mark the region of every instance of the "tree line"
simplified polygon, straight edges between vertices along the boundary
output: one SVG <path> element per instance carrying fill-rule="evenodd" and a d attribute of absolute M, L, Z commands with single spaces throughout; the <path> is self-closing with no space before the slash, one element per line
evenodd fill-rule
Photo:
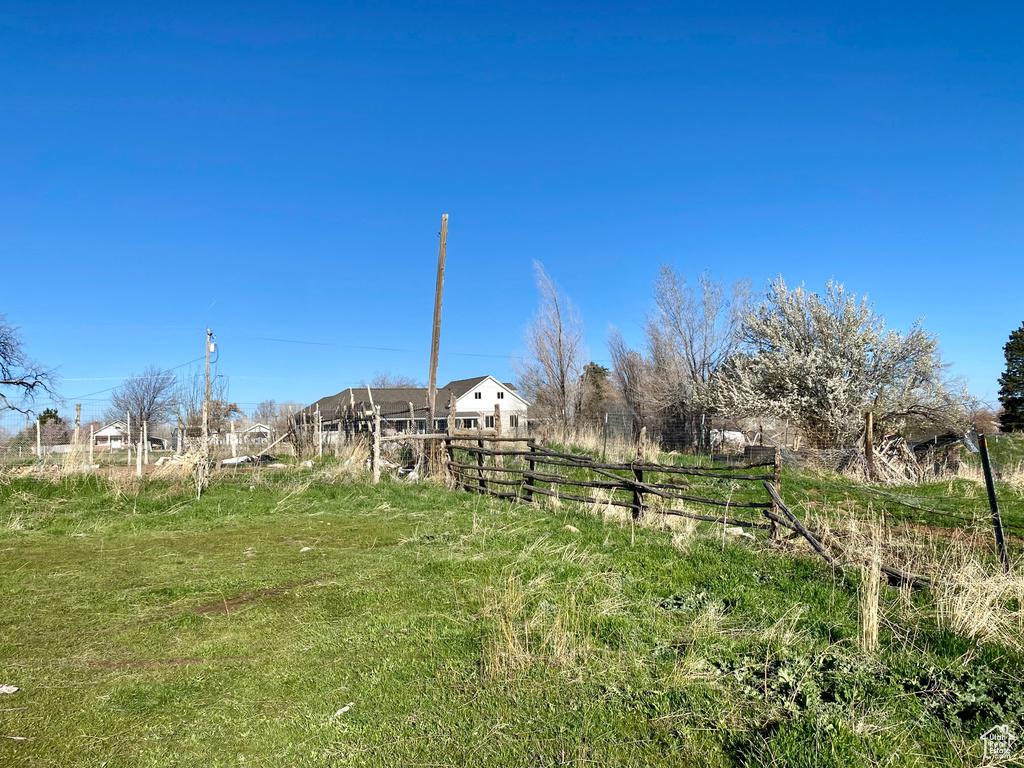
<path fill-rule="evenodd" d="M 613 398 L 630 418 L 635 434 L 644 428 L 676 447 L 689 447 L 707 439 L 707 418 L 722 420 L 763 419 L 786 420 L 810 445 L 821 448 L 851 447 L 865 434 L 865 412 L 871 412 L 877 434 L 911 434 L 925 430 L 963 434 L 974 421 L 990 415 L 959 379 L 950 377 L 935 336 L 918 321 L 905 330 L 890 329 L 865 297 L 857 297 L 833 278 L 818 293 L 802 285 L 790 287 L 781 276 L 756 295 L 747 279 L 727 285 L 705 270 L 691 282 L 672 265 L 661 265 L 652 287 L 653 309 L 644 317 L 640 344 L 631 347 L 617 328 L 611 328 L 607 340 L 611 369 L 589 362 L 580 312 L 539 263 L 534 262 L 540 307 L 525 332 L 526 356 L 514 361 L 518 385 L 534 406 L 531 417 L 547 418 L 566 434 L 594 421 L 593 400 Z M 1024 424 L 1014 414 L 1024 415 L 1024 325 L 1007 346 L 1007 371 L 1002 380 L 1003 428 L 1020 429 Z"/>

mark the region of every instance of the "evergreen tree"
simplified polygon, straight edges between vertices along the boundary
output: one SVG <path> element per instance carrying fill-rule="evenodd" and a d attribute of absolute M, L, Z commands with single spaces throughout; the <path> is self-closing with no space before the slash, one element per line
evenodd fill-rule
<path fill-rule="evenodd" d="M 1024 431 L 1024 322 L 1021 327 L 1011 333 L 1004 350 L 1006 361 L 1006 370 L 1000 378 L 999 398 L 1004 410 L 1000 420 L 1002 432 Z"/>

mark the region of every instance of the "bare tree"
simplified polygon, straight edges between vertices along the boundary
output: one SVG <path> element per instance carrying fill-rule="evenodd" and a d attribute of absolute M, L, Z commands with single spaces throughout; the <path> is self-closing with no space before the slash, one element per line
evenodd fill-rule
<path fill-rule="evenodd" d="M 741 324 L 750 302 L 749 280 L 739 281 L 728 288 L 706 271 L 699 274 L 693 286 L 671 265 L 662 265 L 654 285 L 654 308 L 644 322 L 644 352 L 629 349 L 618 331 L 613 329 L 608 341 L 615 372 L 614 379 L 634 418 L 634 431 L 638 432 L 641 426 L 660 427 L 661 437 L 667 444 L 690 445 L 702 438 L 701 418 L 715 409 L 715 376 L 733 355 L 739 345 Z"/>
<path fill-rule="evenodd" d="M 734 284 L 728 296 L 721 281 L 714 279 L 706 270 L 698 275 L 696 291 L 671 265 L 662 265 L 654 287 L 655 311 L 646 318 L 645 331 L 650 354 L 659 373 L 658 380 L 663 389 L 658 398 L 669 407 L 683 407 L 688 410 L 706 410 L 711 404 L 710 387 L 714 376 L 724 363 L 732 357 L 739 345 L 741 324 L 749 305 L 750 290 L 749 279 Z"/>
<path fill-rule="evenodd" d="M 5 314 L 0 314 L 0 411 L 11 410 L 28 413 L 33 396 L 41 392 L 53 395 L 53 387 L 55 380 L 55 373 L 30 359 L 24 351 L 17 327 L 10 324 Z"/>
<path fill-rule="evenodd" d="M 414 377 L 402 374 L 394 374 L 388 370 L 375 373 L 369 385 L 373 388 L 381 388 L 385 389 L 394 388 L 420 388 L 424 387 L 423 383 L 419 381 Z M 360 386 L 364 387 L 368 385 L 364 381 L 360 381 Z"/>
<path fill-rule="evenodd" d="M 123 419 L 129 413 L 133 439 L 140 437 L 142 422 L 148 422 L 152 427 L 171 416 L 177 406 L 176 378 L 173 372 L 154 366 L 148 366 L 138 375 L 134 374 L 125 380 L 123 384 L 114 390 L 110 398 L 110 405 L 105 414 L 108 420 Z"/>
<path fill-rule="evenodd" d="M 254 410 L 251 416 L 252 421 L 268 425 L 273 426 L 279 415 L 279 407 L 275 400 L 271 399 L 260 402 Z"/>
<path fill-rule="evenodd" d="M 574 425 L 581 404 L 583 391 L 582 375 L 588 356 L 585 344 L 583 323 L 575 306 L 559 289 L 539 262 L 534 261 L 536 282 L 540 297 L 539 310 L 526 330 L 524 338 L 528 354 L 528 358 L 512 360 L 518 386 L 539 413 L 550 416 L 562 428 L 563 434 Z"/>
<path fill-rule="evenodd" d="M 179 419 L 186 429 L 186 434 L 193 437 L 198 435 L 203 423 L 202 414 L 206 392 L 205 375 L 203 371 L 199 370 L 182 378 L 178 384 L 176 399 Z M 228 380 L 224 375 L 211 378 L 210 393 L 209 425 L 211 434 L 226 431 L 229 420 L 235 417 L 244 415 L 238 405 L 228 401 Z"/>
<path fill-rule="evenodd" d="M 649 420 L 652 413 L 656 408 L 652 394 L 652 367 L 640 352 L 629 348 L 619 330 L 613 327 L 609 332 L 608 345 L 612 363 L 612 380 L 632 417 L 632 436 L 634 441 L 638 439 L 642 428 L 651 426 Z"/>
<path fill-rule="evenodd" d="M 744 318 L 744 352 L 736 356 L 721 378 L 723 396 L 729 408 L 750 415 L 768 415 L 795 420 L 811 441 L 820 447 L 848 447 L 862 434 L 863 412 L 871 410 L 878 430 L 899 432 L 925 426 L 959 430 L 966 428 L 970 398 L 957 382 L 946 379 L 936 336 L 925 332 L 918 321 L 906 333 L 886 329 L 884 319 L 875 313 L 865 297 L 859 300 L 836 281 L 830 280 L 823 295 L 807 291 L 803 286 L 790 290 L 780 276 L 770 287 L 762 304 Z"/>
<path fill-rule="evenodd" d="M 735 283 L 728 294 L 722 282 L 713 278 L 708 271 L 700 272 L 695 288 L 670 265 L 662 265 L 654 287 L 655 311 L 647 317 L 644 330 L 654 372 L 650 378 L 654 403 L 667 419 L 669 430 L 680 432 L 681 444 L 690 444 L 694 438 L 701 439 L 698 419 L 712 410 L 714 402 L 713 383 L 715 375 L 734 354 L 740 343 L 740 329 L 750 301 L 750 287 L 748 279 Z"/>

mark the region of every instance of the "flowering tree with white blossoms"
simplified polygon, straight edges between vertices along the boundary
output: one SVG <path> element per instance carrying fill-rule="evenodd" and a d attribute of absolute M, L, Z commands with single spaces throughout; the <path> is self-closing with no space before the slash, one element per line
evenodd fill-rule
<path fill-rule="evenodd" d="M 736 415 L 771 416 L 793 420 L 817 447 L 851 446 L 863 432 L 863 413 L 872 411 L 878 432 L 901 432 L 912 426 L 930 426 L 937 429 L 965 430 L 970 396 L 946 378 L 936 336 L 925 331 L 918 320 L 907 332 L 886 329 L 884 319 L 874 313 L 866 297 L 859 299 L 834 280 L 829 281 L 822 296 L 801 286 L 790 290 L 780 276 L 769 288 L 763 302 L 746 316 L 742 327 L 742 349 L 724 369 L 718 383 L 719 408 Z"/>

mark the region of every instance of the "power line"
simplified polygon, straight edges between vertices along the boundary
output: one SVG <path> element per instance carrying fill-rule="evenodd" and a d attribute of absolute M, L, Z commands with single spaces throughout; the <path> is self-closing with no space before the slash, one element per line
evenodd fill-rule
<path fill-rule="evenodd" d="M 76 396 L 68 396 L 63 399 L 72 400 L 81 400 L 89 397 L 93 395 L 101 394 L 115 390 L 119 386 L 115 386 L 107 389 Z M 202 360 L 205 358 L 196 358 L 180 365 L 165 370 L 172 371 L 180 369 Z M 123 377 L 121 381 L 134 379 L 137 380 L 154 378 L 162 374 L 158 374 L 155 376 L 139 376 Z"/>

